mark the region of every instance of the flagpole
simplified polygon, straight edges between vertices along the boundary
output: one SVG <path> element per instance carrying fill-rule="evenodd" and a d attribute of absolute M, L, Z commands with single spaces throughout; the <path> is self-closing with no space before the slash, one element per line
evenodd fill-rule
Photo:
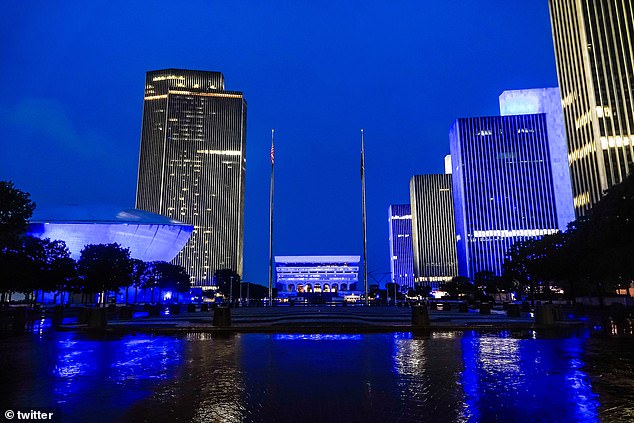
<path fill-rule="evenodd" d="M 274 198 L 274 128 L 271 131 L 271 149 L 270 153 L 271 165 L 270 190 L 270 204 L 269 241 L 270 239 L 269 246 L 269 287 L 269 305 L 273 306 L 273 235 L 273 220 Z"/>
<path fill-rule="evenodd" d="M 368 290 L 368 278 L 367 255 L 367 233 L 366 210 L 365 176 L 364 161 L 365 163 L 364 142 L 364 131 L 365 130 L 361 129 L 361 172 L 362 194 L 362 210 L 363 232 L 363 256 L 364 278 L 365 304 L 367 306 L 369 305 Z"/>

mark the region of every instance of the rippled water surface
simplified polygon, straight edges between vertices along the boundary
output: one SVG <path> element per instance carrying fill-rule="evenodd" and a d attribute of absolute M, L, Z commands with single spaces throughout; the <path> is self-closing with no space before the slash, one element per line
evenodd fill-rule
<path fill-rule="evenodd" d="M 221 338 L 202 333 L 180 336 L 127 335 L 118 337 L 92 337 L 78 332 L 45 332 L 0 341 L 0 400 L 4 408 L 57 407 L 64 422 L 156 421 L 233 422 L 356 422 L 493 422 L 582 422 L 634 420 L 634 343 L 633 339 L 589 338 L 586 332 L 547 337 L 533 332 L 515 333 L 455 332 L 418 336 L 407 333 L 350 335 L 238 334 Z"/>

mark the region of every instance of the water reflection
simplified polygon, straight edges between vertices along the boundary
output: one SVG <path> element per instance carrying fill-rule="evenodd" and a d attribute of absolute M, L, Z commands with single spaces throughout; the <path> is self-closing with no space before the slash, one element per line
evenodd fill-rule
<path fill-rule="evenodd" d="M 590 422 L 599 420 L 599 397 L 593 392 L 587 364 L 587 337 L 577 336 L 544 338 L 540 333 L 508 332 L 485 334 L 476 332 L 370 334 L 303 335 L 293 334 L 237 334 L 220 337 L 203 333 L 194 333 L 179 337 L 147 335 L 108 337 L 54 331 L 43 335 L 27 336 L 0 342 L 0 353 L 5 360 L 0 361 L 0 400 L 15 407 L 60 407 L 66 421 L 85 421 L 85 415 L 95 416 L 91 421 L 257 422 L 324 421 L 406 422 L 437 421 L 465 422 L 480 421 L 571 421 Z M 619 358 L 631 352 L 631 344 L 617 345 L 609 370 L 610 380 L 622 380 L 622 386 L 631 386 L 632 360 L 623 365 Z"/>
<path fill-rule="evenodd" d="M 295 341 L 299 340 L 322 341 L 359 341 L 363 339 L 363 336 L 359 334 L 273 334 L 272 337 L 273 340 L 278 340 Z"/>
<path fill-rule="evenodd" d="M 398 380 L 399 402 L 398 406 L 404 411 L 400 418 L 406 421 L 415 421 L 422 418 L 430 420 L 459 422 L 464 420 L 464 402 L 463 395 L 459 386 L 459 376 L 462 370 L 462 365 L 459 347 L 457 340 L 460 334 L 456 332 L 439 332 L 424 336 L 413 336 L 409 333 L 403 334 L 393 334 L 393 368 Z"/>
<path fill-rule="evenodd" d="M 54 405 L 61 406 L 79 414 L 94 412 L 95 404 L 85 399 L 101 398 L 104 393 L 113 397 L 108 400 L 114 407 L 105 412 L 106 416 L 117 412 L 119 407 L 127 407 L 148 395 L 148 390 L 155 381 L 166 380 L 173 377 L 173 370 L 178 367 L 181 359 L 181 339 L 170 337 L 145 337 L 125 336 L 121 338 L 107 339 L 101 337 L 91 338 L 72 333 L 60 333 L 54 343 L 56 360 L 52 369 L 53 376 L 51 389 Z"/>
<path fill-rule="evenodd" d="M 462 340 L 462 347 L 464 370 L 461 378 L 465 396 L 465 417 L 470 421 L 564 421 L 593 422 L 598 420 L 598 397 L 592 392 L 588 375 L 582 371 L 584 364 L 581 357 L 584 339 L 577 337 L 566 339 L 518 339 L 509 337 L 507 333 L 483 335 L 472 332 L 465 334 Z"/>

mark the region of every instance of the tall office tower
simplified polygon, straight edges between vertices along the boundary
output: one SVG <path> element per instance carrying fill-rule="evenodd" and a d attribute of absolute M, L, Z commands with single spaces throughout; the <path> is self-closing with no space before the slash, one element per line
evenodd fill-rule
<path fill-rule="evenodd" d="M 575 211 L 578 216 L 584 215 L 599 200 L 606 189 L 622 181 L 629 174 L 628 165 L 632 163 L 634 156 L 634 5 L 631 0 L 550 0 L 549 4 L 556 61 L 568 142 L 568 158 L 571 171 Z"/>
<path fill-rule="evenodd" d="M 188 243 L 174 261 L 184 267 L 190 275 L 195 286 L 203 286 L 212 284 L 213 272 L 218 269 L 231 269 L 242 275 L 243 252 L 244 185 L 246 158 L 246 103 L 241 92 L 225 91 L 223 74 L 216 72 L 167 69 L 147 73 L 146 80 L 136 202 L 136 208 L 164 215 L 195 226 L 194 231 Z"/>
<path fill-rule="evenodd" d="M 453 169 L 453 191 L 456 221 L 458 258 L 460 275 L 472 278 L 478 271 L 491 271 L 501 275 L 505 253 L 514 242 L 558 232 L 558 225 L 555 193 L 548 141 L 547 114 L 504 116 L 467 118 L 457 119 L 450 129 L 450 145 Z"/>
<path fill-rule="evenodd" d="M 456 235 L 454 219 L 454 210 L 452 194 L 452 174 L 447 174 L 414 175 L 410 181 L 410 195 L 412 218 L 412 235 L 414 255 L 414 268 L 415 282 L 430 286 L 434 289 L 438 289 L 443 283 L 458 275 L 458 267 L 456 249 Z"/>
<path fill-rule="evenodd" d="M 504 91 L 499 98 L 501 116 L 546 113 L 546 125 L 548 137 L 548 144 L 553 180 L 553 185 L 557 218 L 557 226 L 560 231 L 565 231 L 568 224 L 575 219 L 568 153 L 566 141 L 566 135 L 562 110 L 560 92 L 558 88 L 541 88 L 537 89 L 513 90 Z"/>
<path fill-rule="evenodd" d="M 390 259 L 391 281 L 397 284 L 402 288 L 414 288 L 413 255 L 412 232 L 412 220 L 410 204 L 403 204 L 401 205 L 390 205 L 388 214 L 390 247 Z"/>

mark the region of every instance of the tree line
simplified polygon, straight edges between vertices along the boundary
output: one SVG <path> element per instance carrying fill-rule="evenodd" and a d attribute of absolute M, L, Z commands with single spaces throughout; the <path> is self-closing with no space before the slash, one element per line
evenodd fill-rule
<path fill-rule="evenodd" d="M 515 281 L 534 292 L 551 292 L 556 288 L 562 289 L 567 297 L 571 299 L 581 296 L 595 296 L 601 298 L 606 295 L 614 295 L 618 291 L 627 293 L 634 280 L 634 168 L 631 168 L 629 175 L 624 181 L 610 188 L 598 203 L 594 205 L 589 214 L 570 223 L 566 231 L 514 244 L 508 252 L 504 265 L 504 275 L 507 280 Z"/>
<path fill-rule="evenodd" d="M 139 289 L 151 289 L 151 302 L 154 302 L 155 291 L 160 303 L 162 290 L 180 293 L 188 292 L 190 288 L 190 277 L 182 266 L 160 261 L 146 262 L 130 257 L 130 250 L 115 243 L 107 244 L 86 245 L 82 250 L 78 260 L 73 259 L 64 241 L 59 240 L 41 239 L 26 235 L 27 224 L 36 206 L 28 194 L 16 188 L 12 182 L 0 181 L 0 303 L 10 301 L 13 293 L 20 293 L 24 295 L 27 302 L 36 304 L 45 293 L 53 293 L 55 301 L 64 304 L 70 301 L 73 294 L 82 294 L 82 303 L 94 303 L 97 296 L 103 306 L 107 304 L 110 296 L 125 287 L 125 302 L 129 302 L 129 287 L 134 288 L 134 303 Z"/>
<path fill-rule="evenodd" d="M 474 300 L 499 298 L 508 293 L 514 293 L 523 298 L 550 300 L 556 298 L 573 299 L 583 296 L 598 297 L 602 302 L 604 296 L 614 296 L 618 291 L 627 295 L 634 282 L 634 167 L 623 182 L 610 188 L 588 214 L 570 223 L 566 231 L 518 242 L 512 245 L 506 254 L 502 276 L 486 270 L 477 272 L 472 279 L 459 275 L 443 285 L 443 289 L 453 298 L 462 297 Z M 408 292 L 408 296 L 429 294 L 422 286 Z"/>

